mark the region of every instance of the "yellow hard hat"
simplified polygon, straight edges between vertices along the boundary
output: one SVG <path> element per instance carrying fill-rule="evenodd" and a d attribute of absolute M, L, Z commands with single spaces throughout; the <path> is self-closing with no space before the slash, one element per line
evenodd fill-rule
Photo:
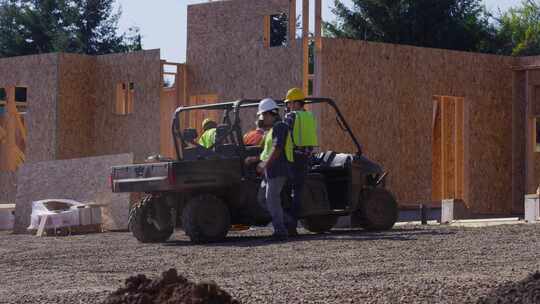
<path fill-rule="evenodd" d="M 207 118 L 203 120 L 202 124 L 202 128 L 205 129 L 205 126 L 210 123 L 214 123 L 215 125 L 215 123 L 212 119 L 208 118 Z"/>
<path fill-rule="evenodd" d="M 300 88 L 293 88 L 288 91 L 286 96 L 285 103 L 291 102 L 294 101 L 303 101 L 305 98 L 305 96 L 303 92 Z"/>

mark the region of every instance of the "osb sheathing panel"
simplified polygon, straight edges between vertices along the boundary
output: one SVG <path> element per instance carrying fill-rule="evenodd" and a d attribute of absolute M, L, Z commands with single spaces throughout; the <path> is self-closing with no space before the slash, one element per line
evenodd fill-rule
<path fill-rule="evenodd" d="M 57 159 L 63 159 L 87 157 L 95 155 L 95 101 L 96 57 L 71 54 L 60 54 L 58 96 L 59 101 L 57 110 L 58 114 L 57 147 Z"/>
<path fill-rule="evenodd" d="M 0 172 L 0 204 L 15 204 L 16 188 L 16 174 L 12 172 Z"/>
<path fill-rule="evenodd" d="M 105 205 L 103 209 L 103 221 L 105 229 L 127 229 L 127 224 L 129 204 L 129 194 L 125 193 L 120 194 L 111 192 L 108 179 L 112 166 L 134 163 L 132 154 L 120 154 L 107 156 L 44 162 L 23 165 L 18 171 L 17 180 L 17 188 L 15 218 L 15 232 L 24 233 L 30 221 L 31 205 L 33 201 L 48 199 L 71 199 L 82 202 L 92 202 Z"/>
<path fill-rule="evenodd" d="M 55 152 L 56 138 L 56 120 L 57 94 L 58 54 L 47 54 L 43 55 L 38 55 L 6 58 L 0 59 L 0 87 L 4 87 L 8 85 L 23 86 L 28 88 L 27 94 L 28 104 L 25 119 L 28 132 L 27 144 L 25 153 L 26 157 L 26 162 L 30 163 L 40 161 L 52 160 L 56 158 Z"/>
<path fill-rule="evenodd" d="M 269 15 L 289 12 L 289 0 L 236 0 L 232 1 L 222 1 L 188 6 L 188 39 L 187 58 L 189 81 L 189 92 L 191 96 L 195 95 L 216 94 L 220 100 L 232 100 L 242 98 L 261 98 L 265 97 L 282 98 L 291 86 L 302 86 L 302 54 L 301 43 L 286 47 L 265 48 L 263 43 L 264 33 L 264 16 Z"/>
<path fill-rule="evenodd" d="M 322 45 L 321 65 L 324 72 L 322 76 L 321 94 L 335 99 L 364 146 L 364 151 L 367 156 L 381 163 L 390 173 L 388 185 L 402 204 L 414 202 L 431 201 L 433 95 L 464 97 L 466 114 L 465 150 L 469 152 L 465 166 L 465 184 L 470 183 L 464 199 L 474 213 L 507 213 L 511 212 L 512 174 L 512 148 L 510 144 L 512 137 L 512 58 L 450 51 L 347 40 L 324 39 Z M 345 151 L 354 150 L 346 138 L 333 122 L 335 117 L 326 110 L 323 114 L 322 142 L 324 147 Z"/>
<path fill-rule="evenodd" d="M 160 147 L 160 118 L 161 66 L 159 50 L 146 51 L 124 54 L 105 55 L 97 57 L 96 78 L 96 105 L 95 134 L 96 142 L 95 151 L 97 155 L 102 155 L 133 152 L 136 161 L 141 161 L 149 155 L 159 153 Z M 133 82 L 135 87 L 134 102 L 134 113 L 127 115 L 119 115 L 113 114 L 113 107 L 115 100 L 115 91 L 116 85 L 121 82 Z"/>

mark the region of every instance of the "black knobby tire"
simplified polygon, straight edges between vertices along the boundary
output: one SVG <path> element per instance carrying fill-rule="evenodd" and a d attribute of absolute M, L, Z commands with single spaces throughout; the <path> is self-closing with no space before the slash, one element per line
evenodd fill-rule
<path fill-rule="evenodd" d="M 199 195 L 190 199 L 184 208 L 182 214 L 182 223 L 184 231 L 190 238 L 193 243 L 203 243 L 216 242 L 224 240 L 231 226 L 231 221 L 229 209 L 225 203 L 220 199 L 212 195 Z"/>
<path fill-rule="evenodd" d="M 337 223 L 338 217 L 334 215 L 318 215 L 314 216 L 310 216 L 305 218 L 301 220 L 302 226 L 307 230 L 314 233 L 323 233 L 331 230 Z"/>
<path fill-rule="evenodd" d="M 371 231 L 381 231 L 390 230 L 396 222 L 398 218 L 398 207 L 397 202 L 392 193 L 385 189 L 381 188 L 368 189 L 362 196 L 362 200 L 360 203 L 359 210 L 353 215 L 359 223 L 361 228 Z"/>
<path fill-rule="evenodd" d="M 152 212 L 152 204 L 160 203 L 158 198 L 149 195 L 144 197 L 132 207 L 129 214 L 128 227 L 137 240 L 143 243 L 151 243 L 164 242 L 168 240 L 174 231 L 174 227 L 164 230 L 159 230 L 151 223 L 148 220 L 149 213 Z"/>

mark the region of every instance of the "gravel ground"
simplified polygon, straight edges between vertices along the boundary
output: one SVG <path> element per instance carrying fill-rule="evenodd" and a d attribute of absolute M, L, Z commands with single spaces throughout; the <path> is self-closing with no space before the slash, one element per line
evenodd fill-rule
<path fill-rule="evenodd" d="M 226 242 L 203 246 L 190 244 L 182 231 L 177 232 L 172 240 L 165 244 L 140 244 L 128 233 L 111 233 L 61 237 L 38 238 L 34 236 L 0 233 L 0 303 L 99 303 L 112 291 L 123 285 L 129 275 L 140 274 L 156 277 L 169 268 L 175 268 L 192 281 L 212 280 L 243 303 L 473 303 L 500 283 L 520 280 L 540 268 L 540 225 L 515 225 L 483 228 L 406 227 L 382 233 L 369 233 L 362 231 L 338 231 L 332 234 L 320 235 L 306 234 L 287 243 L 273 243 L 265 241 L 271 230 L 260 229 L 234 234 Z"/>

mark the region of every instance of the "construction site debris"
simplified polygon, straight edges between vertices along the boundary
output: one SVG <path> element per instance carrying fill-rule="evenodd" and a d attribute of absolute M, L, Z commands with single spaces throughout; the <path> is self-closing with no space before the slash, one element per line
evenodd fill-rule
<path fill-rule="evenodd" d="M 221 289 L 213 282 L 209 282 L 193 283 L 177 273 L 177 269 L 170 269 L 162 274 L 161 278 L 150 280 L 144 275 L 138 275 L 130 277 L 125 281 L 125 287 L 119 289 L 108 296 L 102 304 L 150 304 L 154 303 L 158 304 L 172 304 L 176 303 L 191 304 L 203 304 L 207 303 L 214 304 L 234 304 L 239 302 L 231 297 L 227 292 Z"/>
<path fill-rule="evenodd" d="M 92 229 L 83 229 L 80 231 L 93 232 L 101 231 L 101 206 L 96 204 L 85 204 L 73 200 L 57 199 L 51 199 L 49 200 L 43 200 L 32 202 L 32 210 L 30 224 L 27 229 L 31 232 L 37 232 L 37 236 L 41 236 L 45 233 L 50 230 L 54 231 L 54 236 L 58 230 L 63 230 L 67 232 L 74 228 L 83 228 L 92 227 Z"/>
<path fill-rule="evenodd" d="M 519 282 L 509 282 L 502 284 L 485 297 L 482 297 L 478 302 L 478 304 L 511 304 L 515 303 L 528 304 L 533 304 L 540 303 L 540 272 L 535 272 Z"/>

